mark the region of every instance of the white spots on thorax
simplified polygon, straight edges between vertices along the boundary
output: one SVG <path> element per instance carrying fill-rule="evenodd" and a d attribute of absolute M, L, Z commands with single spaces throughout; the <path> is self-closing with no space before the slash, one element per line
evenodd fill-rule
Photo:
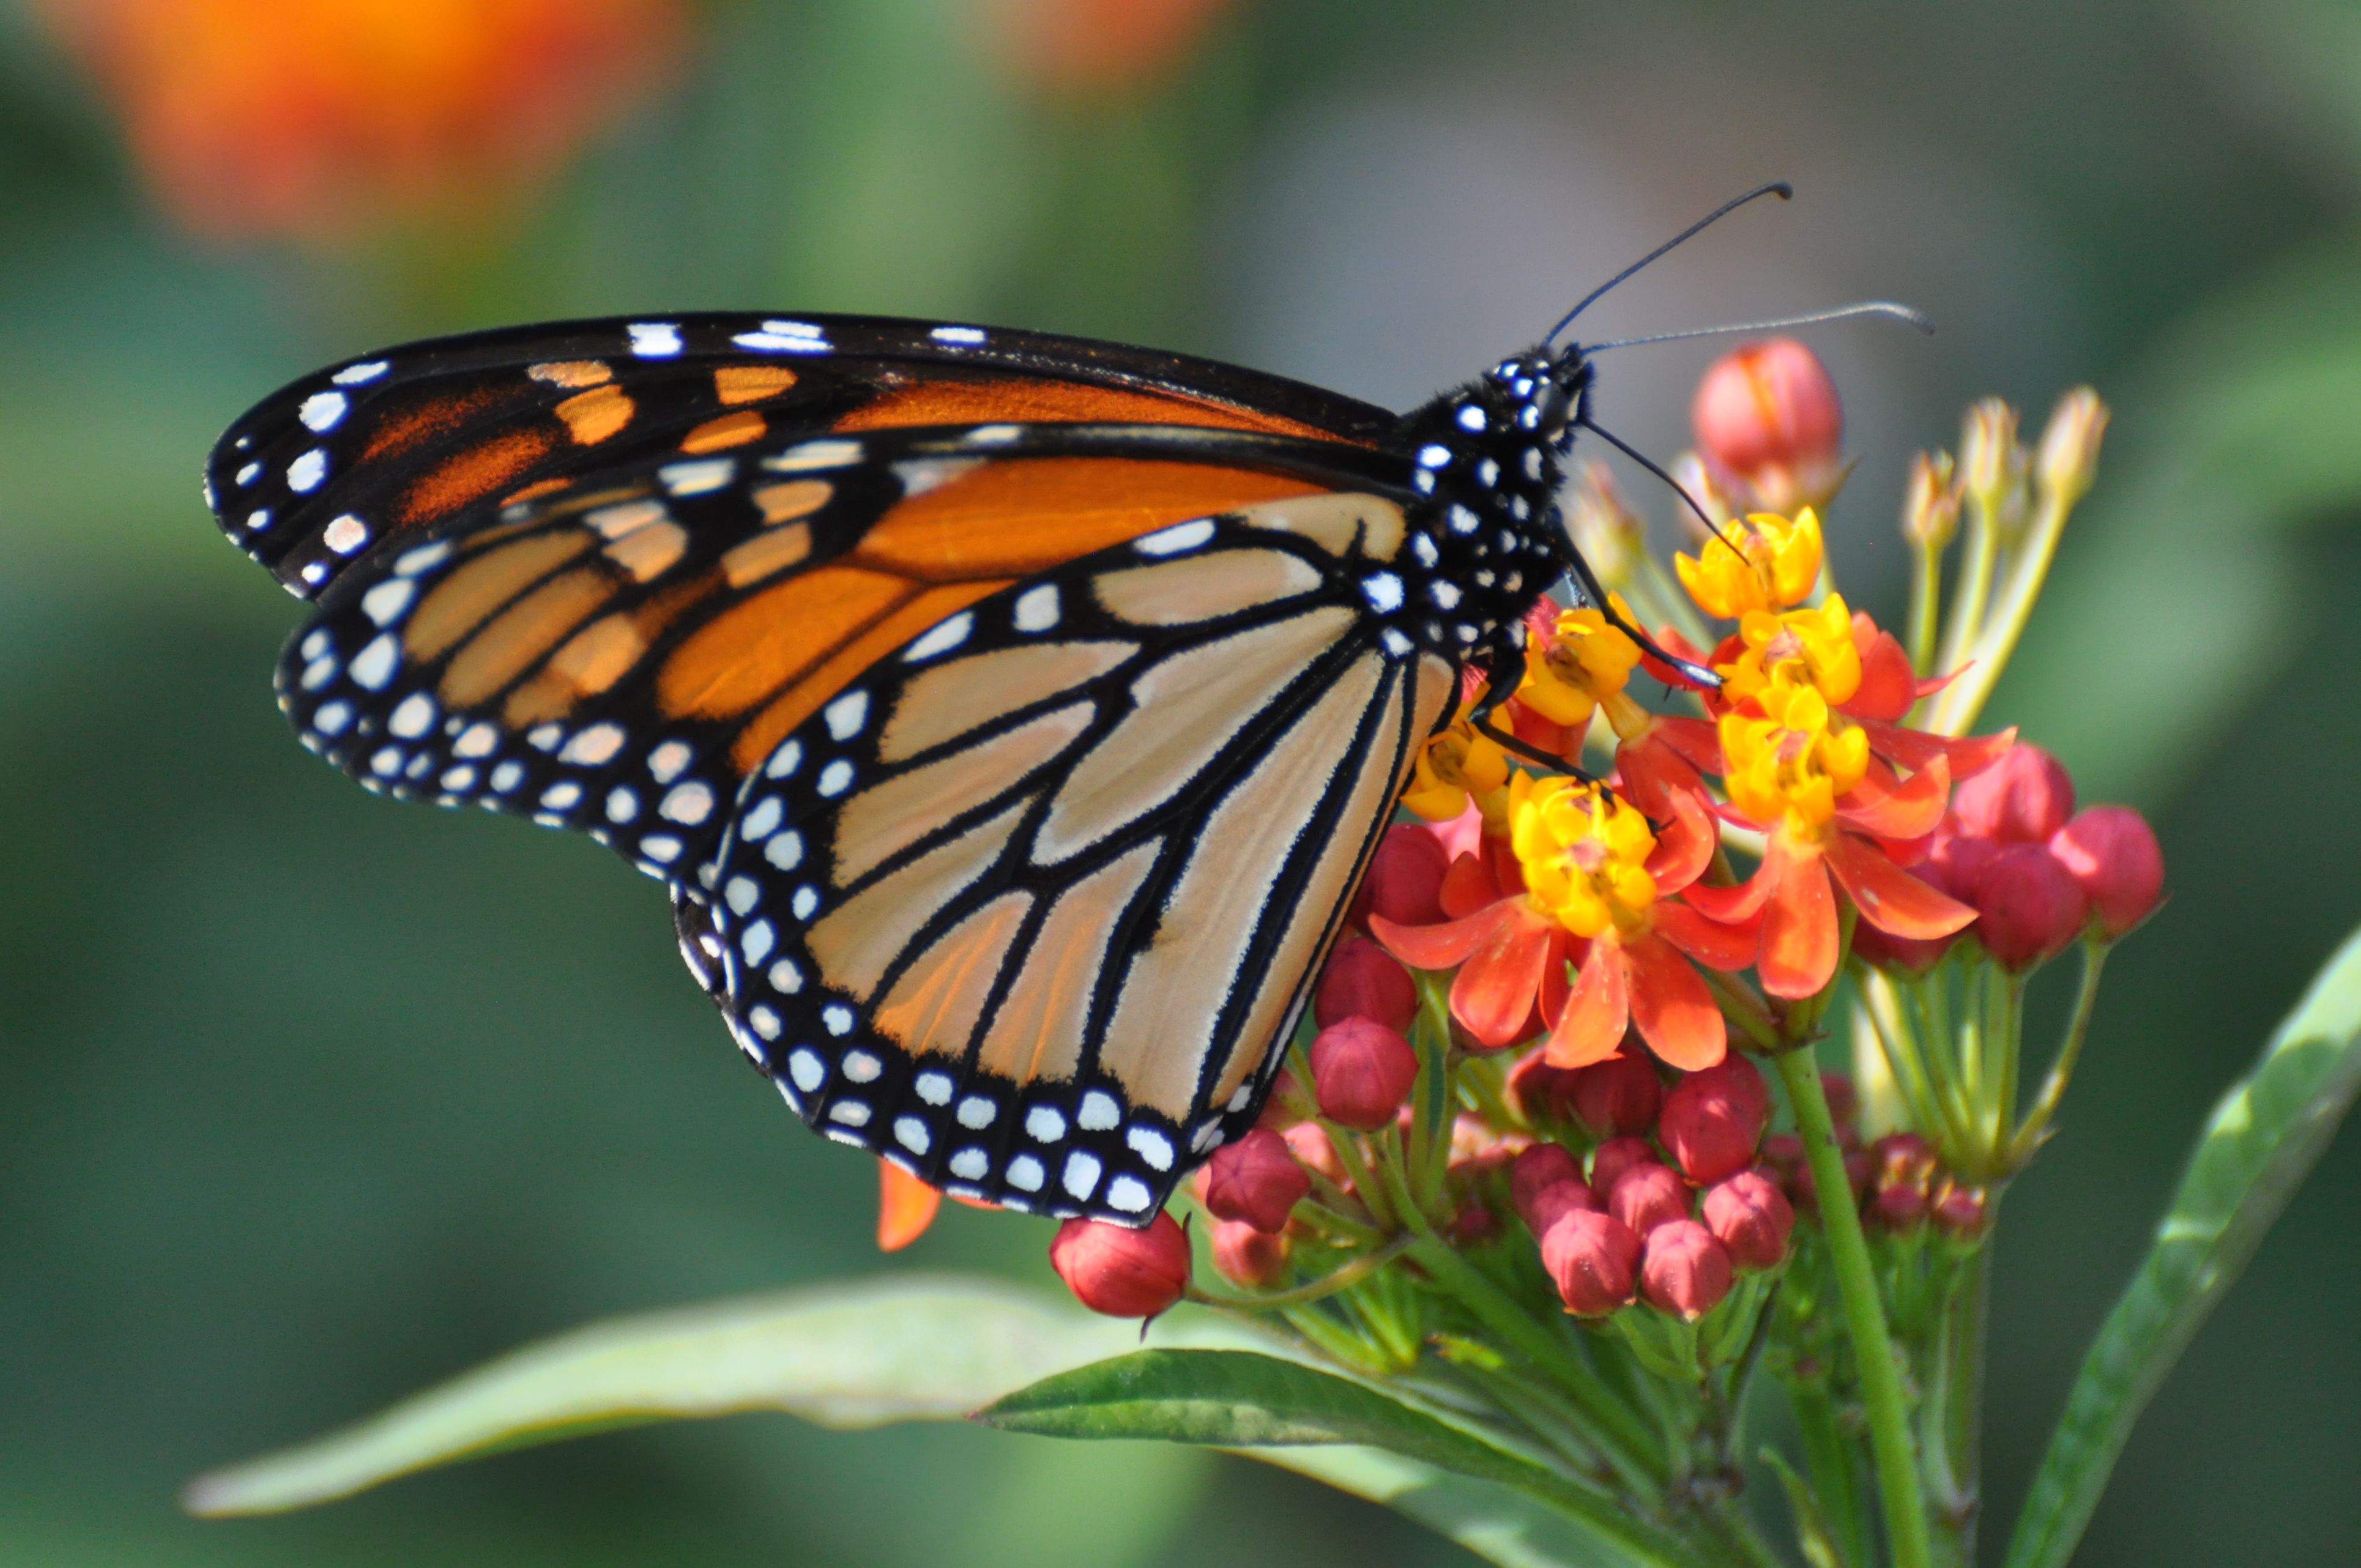
<path fill-rule="evenodd" d="M 1537 429 L 1540 422 L 1541 411 L 1537 406 L 1529 403 L 1519 411 L 1516 422 L 1520 428 L 1529 431 Z"/>
<path fill-rule="evenodd" d="M 1430 470 L 1438 469 L 1447 466 L 1453 459 L 1452 448 L 1440 444 L 1430 444 L 1421 448 L 1416 455 L 1415 461 L 1420 469 Z"/>
<path fill-rule="evenodd" d="M 1431 570 L 1436 566 L 1439 561 L 1439 551 L 1432 536 L 1426 532 L 1421 532 L 1412 534 L 1410 541 L 1410 546 L 1414 558 L 1421 566 Z"/>
<path fill-rule="evenodd" d="M 1473 510 L 1463 505 L 1454 504 L 1449 510 L 1447 515 L 1448 526 L 1453 532 L 1463 535 L 1472 535 L 1477 532 L 1481 521 Z"/>
<path fill-rule="evenodd" d="M 680 497 L 705 494 L 726 488 L 735 476 L 737 465 L 735 459 L 723 457 L 669 464 L 657 468 L 657 477 L 672 496 Z"/>
<path fill-rule="evenodd" d="M 1445 610 L 1455 609 L 1461 601 L 1462 592 L 1455 584 L 1438 577 L 1431 582 L 1428 588 L 1429 597 L 1437 607 Z"/>
<path fill-rule="evenodd" d="M 1521 456 L 1522 468 L 1527 478 L 1535 482 L 1541 481 L 1543 477 L 1543 463 L 1542 450 L 1537 446 L 1526 446 Z"/>
<path fill-rule="evenodd" d="M 390 367 L 388 360 L 374 360 L 350 365 L 332 376 L 331 380 L 338 386 L 351 386 L 365 383 L 383 376 Z"/>
<path fill-rule="evenodd" d="M 1408 637 L 1395 628 L 1386 627 L 1380 633 L 1380 642 L 1388 654 L 1396 659 L 1407 658 L 1414 650 L 1416 644 Z"/>
<path fill-rule="evenodd" d="M 1022 593 L 1014 603 L 1013 623 L 1017 630 L 1029 633 L 1038 633 L 1054 629 L 1060 621 L 1061 610 L 1059 588 L 1056 584 L 1044 584 Z"/>
<path fill-rule="evenodd" d="M 1477 477 L 1478 484 L 1488 489 L 1493 488 L 1497 483 L 1499 472 L 1499 464 L 1488 455 L 1480 461 L 1477 469 Z"/>
<path fill-rule="evenodd" d="M 1134 541 L 1134 551 L 1150 556 L 1168 556 L 1197 548 L 1209 542 L 1216 531 L 1211 519 L 1199 519 L 1165 528 Z"/>
<path fill-rule="evenodd" d="M 665 819 L 689 827 L 700 826 L 709 816 L 715 804 L 712 789 L 701 781 L 690 780 L 673 786 L 658 805 L 658 814 Z"/>
<path fill-rule="evenodd" d="M 1390 613 L 1400 609 L 1404 601 L 1404 589 L 1401 578 L 1393 573 L 1378 573 L 1363 579 L 1360 586 L 1364 598 L 1374 610 L 1381 614 Z"/>
<path fill-rule="evenodd" d="M 846 760 L 839 759 L 829 763 L 821 772 L 816 784 L 817 792 L 824 797 L 831 798 L 843 793 L 851 784 L 854 773 L 853 766 Z"/>
<path fill-rule="evenodd" d="M 966 641 L 973 627 L 973 612 L 961 611 L 931 629 L 911 643 L 902 656 L 905 663 L 918 663 L 956 648 Z"/>
<path fill-rule="evenodd" d="M 943 325 L 932 328 L 928 335 L 935 341 L 950 345 L 980 345 L 986 342 L 986 334 L 983 330 L 969 326 Z"/>
<path fill-rule="evenodd" d="M 650 358 L 676 356 L 684 351 L 678 325 L 673 323 L 649 322 L 629 323 L 626 328 L 630 340 L 630 350 L 636 357 Z"/>
<path fill-rule="evenodd" d="M 1471 433 L 1481 433 L 1487 428 L 1488 421 L 1485 412 L 1480 407 L 1474 404 L 1463 404 L 1455 411 L 1455 421 L 1460 428 Z"/>
<path fill-rule="evenodd" d="M 823 718 L 831 738 L 839 741 L 847 741 L 856 737 L 866 724 L 870 707 L 870 697 L 865 690 L 855 690 L 835 698 L 823 708 Z"/>
<path fill-rule="evenodd" d="M 351 513 L 344 513 L 332 520 L 322 533 L 323 542 L 329 549 L 341 555 L 349 556 L 359 551 L 368 541 L 369 532 L 361 519 Z"/>
<path fill-rule="evenodd" d="M 436 704 L 425 692 L 413 692 L 398 704 L 387 721 L 388 731 L 400 739 L 412 740 L 423 739 L 433 729 L 437 714 Z"/>
<path fill-rule="evenodd" d="M 382 690 L 390 681 L 399 662 L 398 645 L 392 634 L 382 633 L 368 644 L 351 663 L 349 672 L 351 678 L 364 688 L 374 691 Z"/>
<path fill-rule="evenodd" d="M 860 441 L 829 439 L 806 442 L 763 459 L 763 466 L 770 471 L 790 473 L 830 469 L 857 465 L 863 460 L 864 445 Z"/>
<path fill-rule="evenodd" d="M 299 406 L 298 416 L 302 423 L 315 433 L 324 433 L 331 430 L 344 418 L 348 407 L 348 400 L 343 392 L 328 390 L 311 395 Z"/>
<path fill-rule="evenodd" d="M 324 448 L 314 447 L 300 455 L 288 465 L 285 477 L 289 488 L 299 493 L 307 493 L 315 488 L 325 479 L 328 470 L 328 456 Z"/>

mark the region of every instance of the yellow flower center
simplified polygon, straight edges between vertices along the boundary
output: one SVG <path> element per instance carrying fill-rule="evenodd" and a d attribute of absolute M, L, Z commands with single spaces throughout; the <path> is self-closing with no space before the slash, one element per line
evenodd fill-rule
<path fill-rule="evenodd" d="M 1869 753 L 1867 732 L 1830 710 L 1821 695 L 1807 685 L 1781 680 L 1757 695 L 1761 717 L 1732 711 L 1720 718 L 1719 731 L 1727 767 L 1724 778 L 1731 803 L 1760 823 L 1783 823 L 1805 838 L 1816 839 L 1835 813 L 1837 800 L 1859 783 L 1866 771 Z"/>
<path fill-rule="evenodd" d="M 1496 742 L 1477 731 L 1464 715 L 1422 745 L 1414 764 L 1413 777 L 1402 796 L 1403 806 L 1428 821 L 1446 821 L 1461 816 L 1472 797 L 1485 812 L 1488 822 L 1498 822 L 1503 805 L 1502 786 L 1509 781 L 1508 753 Z"/>
<path fill-rule="evenodd" d="M 1529 639 L 1524 652 L 1525 674 L 1517 693 L 1518 700 L 1554 724 L 1571 728 L 1587 725 L 1599 701 L 1621 693 L 1641 656 L 1638 645 L 1595 608 L 1564 611 L 1548 639 Z M 1611 601 L 1628 620 L 1630 612 L 1618 597 Z"/>
<path fill-rule="evenodd" d="M 1735 704 L 1779 685 L 1809 685 L 1829 707 L 1839 706 L 1851 698 L 1859 689 L 1862 672 L 1849 609 L 1839 595 L 1830 594 L 1821 607 L 1775 614 L 1763 610 L 1749 611 L 1740 619 L 1740 634 L 1743 648 L 1735 662 L 1716 666 L 1725 679 L 1724 698 Z"/>
<path fill-rule="evenodd" d="M 1643 815 L 1596 785 L 1560 776 L 1538 780 L 1521 773 L 1510 784 L 1507 805 L 1512 848 L 1522 868 L 1532 905 L 1579 937 L 1594 938 L 1611 927 L 1626 934 L 1648 929 L 1657 889 L 1644 865 L 1656 845 Z"/>
<path fill-rule="evenodd" d="M 1771 513 L 1750 514 L 1743 525 L 1732 525 L 1735 540 L 1718 535 L 1708 542 L 1696 559 L 1682 554 L 1674 562 L 1681 583 L 1699 607 L 1708 614 L 1722 619 L 1738 619 L 1753 612 L 1774 612 L 1796 605 L 1809 596 L 1819 576 L 1823 557 L 1822 532 L 1815 512 L 1807 506 L 1792 520 Z"/>

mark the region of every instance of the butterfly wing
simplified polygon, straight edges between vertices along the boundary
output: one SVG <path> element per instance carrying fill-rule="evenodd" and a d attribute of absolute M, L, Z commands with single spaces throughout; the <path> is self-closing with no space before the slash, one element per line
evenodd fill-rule
<path fill-rule="evenodd" d="M 833 1137 L 883 1153 L 932 1183 L 1015 1207 L 1138 1223 L 1202 1154 L 1249 1127 L 1415 752 L 1457 685 L 1454 663 L 1413 648 L 1369 607 L 1367 587 L 1404 538 L 1400 508 L 1382 496 L 1345 493 L 1276 499 L 1168 528 L 1008 585 L 879 659 L 783 740 L 740 793 L 708 910 L 682 909 L 684 945 L 700 958 L 741 1045 L 807 1122 Z"/>
<path fill-rule="evenodd" d="M 1190 356 L 1037 334 L 871 317 L 819 316 L 793 320 L 731 314 L 546 324 L 427 341 L 378 353 L 296 381 L 261 402 L 226 433 L 207 463 L 205 490 L 226 534 L 302 598 L 322 594 L 350 563 L 389 539 L 416 538 L 482 510 L 557 488 L 577 477 L 662 454 L 695 459 L 798 434 L 999 422 L 1132 422 L 1234 430 L 1368 445 L 1392 426 L 1390 413 L 1298 383 Z"/>

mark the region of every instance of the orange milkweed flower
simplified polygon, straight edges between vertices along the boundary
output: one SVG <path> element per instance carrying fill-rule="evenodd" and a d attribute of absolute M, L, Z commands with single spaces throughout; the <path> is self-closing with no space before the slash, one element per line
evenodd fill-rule
<path fill-rule="evenodd" d="M 126 122 L 132 148 L 146 175 L 181 224 L 209 236 L 291 236 L 320 240 L 362 229 L 395 211 L 464 205 L 541 180 L 614 111 L 668 73 L 684 46 L 687 22 L 678 0 L 38 0 L 54 34 L 94 71 Z"/>
<path fill-rule="evenodd" d="M 1536 1006 L 1550 1030 L 1546 1059 L 1556 1068 L 1576 1068 L 1613 1057 L 1630 1026 L 1661 1059 L 1689 1071 L 1720 1061 L 1728 1044 L 1722 1014 L 1691 960 L 1726 970 L 1745 968 L 1755 957 L 1752 924 L 1710 921 L 1673 897 L 1692 885 L 1712 858 L 1715 829 L 1702 806 L 1686 795 L 1670 796 L 1671 817 L 1660 832 L 1634 807 L 1594 784 L 1519 774 L 1509 785 L 1510 837 L 1527 887 L 1460 919 L 1417 928 L 1372 918 L 1373 932 L 1403 961 L 1423 970 L 1458 969 L 1450 998 L 1454 1016 L 1481 1045 L 1498 1048 L 1521 1037 Z"/>
<path fill-rule="evenodd" d="M 1823 534 L 1816 513 L 1806 506 L 1792 520 L 1771 513 L 1756 513 L 1706 542 L 1697 557 L 1676 554 L 1674 565 L 1681 584 L 1701 609 L 1720 619 L 1739 619 L 1752 612 L 1777 611 L 1803 602 L 1818 580 L 1824 558 Z"/>

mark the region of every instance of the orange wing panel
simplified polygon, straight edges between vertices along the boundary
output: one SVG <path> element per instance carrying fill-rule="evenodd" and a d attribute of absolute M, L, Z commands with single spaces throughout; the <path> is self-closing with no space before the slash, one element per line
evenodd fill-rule
<path fill-rule="evenodd" d="M 1012 377 L 999 379 L 928 381 L 889 393 L 837 421 L 834 429 L 851 432 L 889 427 L 1011 422 L 1161 423 L 1215 427 L 1332 441 L 1340 439 L 1332 433 L 1249 408 L 1191 397 L 1036 378 Z"/>
<path fill-rule="evenodd" d="M 831 565 L 789 578 L 726 609 L 692 633 L 669 655 L 657 679 L 657 697 L 666 715 L 727 718 L 754 707 L 909 597 L 917 587 L 901 576 Z"/>
<path fill-rule="evenodd" d="M 534 426 L 498 435 L 448 459 L 412 485 L 401 499 L 396 513 L 399 522 L 409 524 L 439 518 L 484 495 L 511 484 L 557 444 L 555 431 Z"/>
<path fill-rule="evenodd" d="M 1264 501 L 1323 492 L 1326 487 L 1271 473 L 1178 462 L 1092 457 L 1043 457 L 994 462 L 891 508 L 864 535 L 854 557 L 869 565 L 932 582 L 1032 575 L 1173 523 Z"/>

